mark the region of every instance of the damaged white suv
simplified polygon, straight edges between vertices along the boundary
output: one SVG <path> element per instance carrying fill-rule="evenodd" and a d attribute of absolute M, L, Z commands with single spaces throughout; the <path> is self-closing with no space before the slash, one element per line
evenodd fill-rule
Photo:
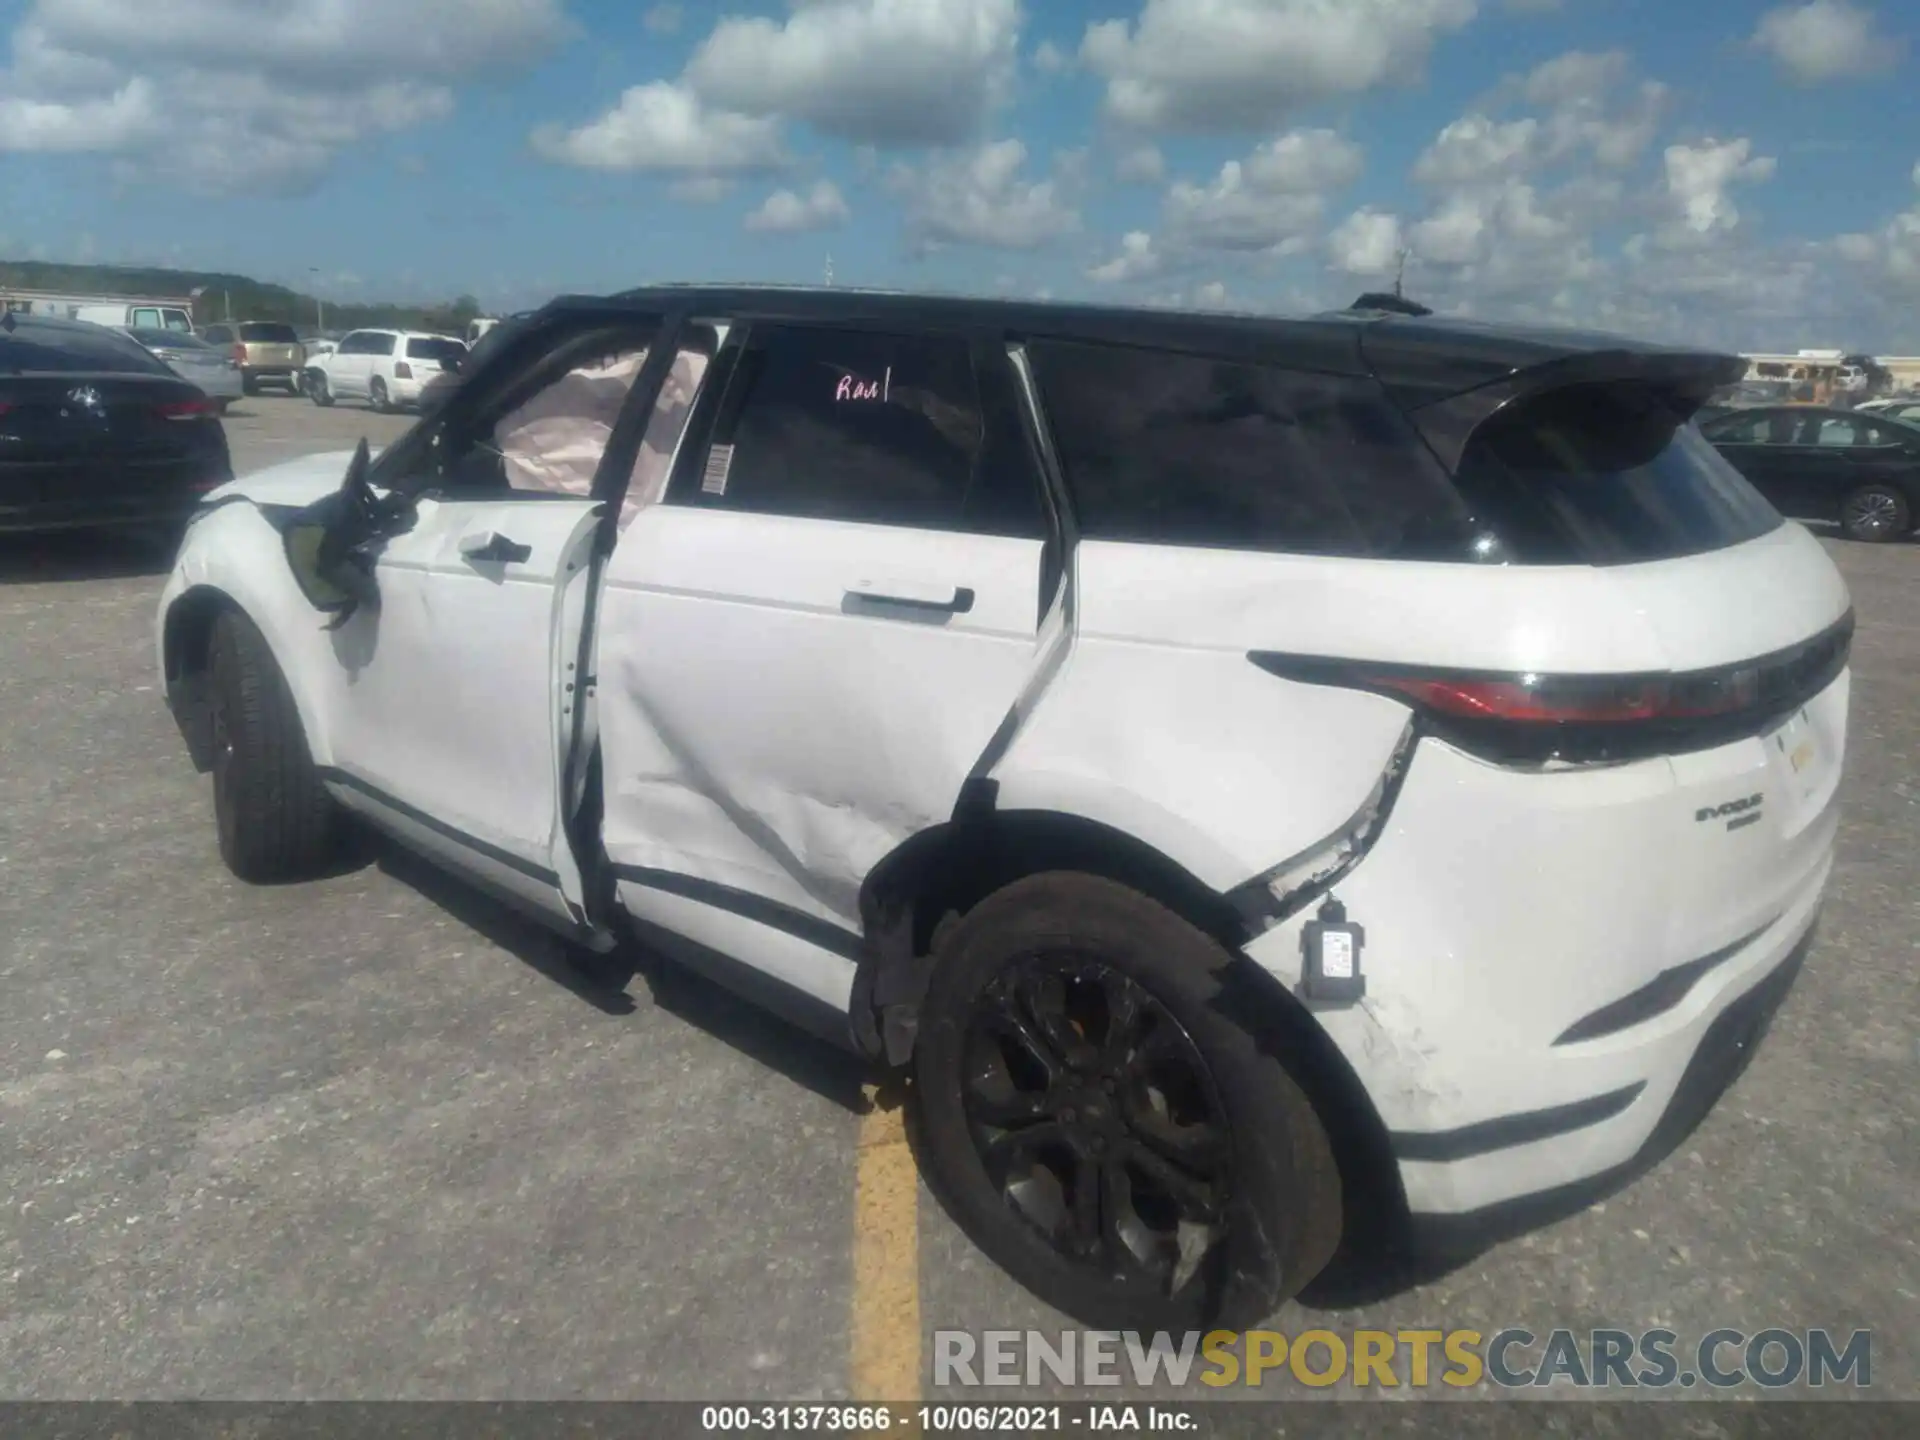
<path fill-rule="evenodd" d="M 1364 311 L 1289 321 L 801 291 L 670 288 L 551 304 L 469 373 L 454 398 L 379 457 L 302 459 L 232 483 L 194 522 L 159 608 L 159 656 L 172 709 L 213 790 L 221 854 L 240 877 L 283 880 L 324 867 L 351 813 L 595 948 L 635 933 L 913 1079 L 922 1161 L 941 1200 L 986 1251 L 1044 1298 L 1095 1325 L 1145 1329 L 1258 1320 L 1350 1248 L 1393 1234 L 1452 1249 L 1561 1213 L 1660 1158 L 1729 1084 L 1800 966 L 1830 867 L 1848 706 L 1849 594 L 1817 542 L 1776 515 L 1700 438 L 1687 418 L 1742 362 L 1601 337 L 1498 330 Z"/>

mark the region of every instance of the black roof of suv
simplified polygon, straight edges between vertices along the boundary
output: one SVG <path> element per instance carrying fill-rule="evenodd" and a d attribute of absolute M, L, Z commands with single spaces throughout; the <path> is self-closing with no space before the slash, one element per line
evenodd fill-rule
<path fill-rule="evenodd" d="M 739 286 L 690 283 L 645 287 L 606 296 L 562 295 L 532 315 L 613 305 L 746 319 L 869 326 L 894 324 L 1163 348 L 1338 374 L 1372 375 L 1406 405 L 1415 406 L 1527 374 L 1538 378 L 1527 390 L 1630 378 L 1676 383 L 1696 405 L 1746 371 L 1744 359 L 1720 352 L 1668 346 L 1608 333 L 1489 323 L 1401 311 L 1362 307 L 1300 318 L 824 287 Z"/>

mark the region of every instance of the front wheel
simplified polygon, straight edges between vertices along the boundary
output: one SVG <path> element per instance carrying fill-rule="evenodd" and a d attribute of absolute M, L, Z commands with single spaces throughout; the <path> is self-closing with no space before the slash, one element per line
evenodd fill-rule
<path fill-rule="evenodd" d="M 335 852 L 339 827 L 338 809 L 319 779 L 290 688 L 264 637 L 246 615 L 230 610 L 217 617 L 211 638 L 209 690 L 216 820 L 220 855 L 236 877 L 257 884 L 308 878 L 323 872 Z"/>
<path fill-rule="evenodd" d="M 315 406 L 323 408 L 331 406 L 335 401 L 325 374 L 315 371 L 307 376 L 306 392 Z"/>
<path fill-rule="evenodd" d="M 1879 543 L 1889 542 L 1907 535 L 1912 530 L 1912 515 L 1906 495 L 1893 486 L 1876 483 L 1861 486 L 1848 494 L 1842 504 L 1841 521 L 1843 532 L 1856 541 Z"/>
<path fill-rule="evenodd" d="M 390 409 L 390 402 L 385 380 L 376 376 L 371 380 L 369 388 L 369 405 L 375 412 L 384 413 Z"/>
<path fill-rule="evenodd" d="M 914 1086 L 929 1182 L 970 1238 L 1037 1296 L 1091 1326 L 1144 1332 L 1256 1324 L 1313 1280 L 1339 1247 L 1342 1211 L 1340 1182 L 1328 1137 L 1310 1101 L 1292 1077 L 1218 1002 L 1234 959 L 1214 941 L 1140 893 L 1092 875 L 1058 872 L 1021 879 L 979 903 L 942 940 L 921 1013 Z"/>

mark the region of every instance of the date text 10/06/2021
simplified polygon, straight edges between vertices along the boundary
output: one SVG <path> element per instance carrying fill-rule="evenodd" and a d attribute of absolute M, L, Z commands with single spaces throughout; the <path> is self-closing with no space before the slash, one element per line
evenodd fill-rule
<path fill-rule="evenodd" d="M 802 1404 L 703 1406 L 701 1417 L 703 1430 L 725 1433 L 796 1431 L 872 1435 L 898 1431 L 904 1434 L 975 1433 L 1059 1433 L 1071 1431 L 1145 1431 L 1161 1433 L 1190 1432 L 1199 1429 L 1199 1420 L 1191 1408 L 1144 1404 L 1076 1405 L 840 1405 Z"/>

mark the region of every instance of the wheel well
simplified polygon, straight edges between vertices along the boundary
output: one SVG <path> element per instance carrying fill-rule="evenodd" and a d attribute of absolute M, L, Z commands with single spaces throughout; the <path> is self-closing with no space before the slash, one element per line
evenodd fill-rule
<path fill-rule="evenodd" d="M 207 688 L 210 641 L 218 615 L 237 607 L 229 596 L 214 587 L 202 586 L 186 590 L 168 609 L 163 626 L 162 656 L 167 701 L 196 767 L 203 773 L 211 766 L 212 744 Z"/>
<path fill-rule="evenodd" d="M 861 890 L 861 909 L 867 943 L 853 992 L 855 1037 L 872 1057 L 902 1067 L 911 1059 L 919 1003 L 933 965 L 936 931 L 949 916 L 958 917 L 1003 886 L 1032 874 L 1066 870 L 1098 875 L 1149 896 L 1218 942 L 1234 957 L 1219 1002 L 1301 1086 L 1326 1124 L 1343 1181 L 1347 1239 L 1341 1251 L 1396 1248 L 1405 1226 L 1406 1199 L 1384 1124 L 1354 1069 L 1304 1004 L 1241 949 L 1249 937 L 1239 913 L 1221 895 L 1168 856 L 1124 832 L 1081 817 L 1049 811 L 996 810 L 990 783 L 964 799 L 951 822 L 914 836 L 874 869 Z"/>

